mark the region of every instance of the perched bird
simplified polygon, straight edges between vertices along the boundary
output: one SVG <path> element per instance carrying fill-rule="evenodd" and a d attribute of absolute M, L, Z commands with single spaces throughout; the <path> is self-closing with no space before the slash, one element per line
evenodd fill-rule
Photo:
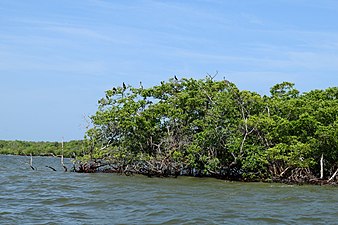
<path fill-rule="evenodd" d="M 176 81 L 178 81 L 178 77 L 177 79 L 176 74 L 174 77 Z"/>
<path fill-rule="evenodd" d="M 127 88 L 125 83 L 123 81 L 123 89 L 126 90 L 126 88 Z"/>
<path fill-rule="evenodd" d="M 141 80 L 140 83 L 140 88 L 143 89 L 143 86 Z"/>

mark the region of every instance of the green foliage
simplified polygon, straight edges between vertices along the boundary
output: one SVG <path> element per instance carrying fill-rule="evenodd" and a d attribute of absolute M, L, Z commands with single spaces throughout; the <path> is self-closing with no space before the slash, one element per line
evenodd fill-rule
<path fill-rule="evenodd" d="M 256 93 L 248 91 L 241 91 L 232 83 L 226 80 L 216 81 L 209 77 L 199 80 L 182 78 L 181 80 L 171 79 L 151 88 L 125 86 L 113 88 L 105 92 L 105 97 L 100 100 L 98 110 L 91 118 L 93 127 L 87 131 L 85 141 L 87 148 L 87 159 L 97 158 L 106 160 L 117 159 L 140 160 L 169 159 L 185 168 L 196 171 L 201 175 L 221 175 L 226 178 L 254 180 L 259 179 L 264 179 L 282 174 L 288 168 L 310 168 L 315 174 L 319 174 L 318 165 L 320 157 L 324 153 L 326 165 L 330 168 L 337 168 L 338 144 L 338 124 L 337 120 L 338 108 L 338 88 L 329 88 L 325 90 L 315 90 L 308 93 L 301 94 L 294 87 L 294 83 L 284 82 L 271 87 L 271 96 L 261 96 Z"/>
<path fill-rule="evenodd" d="M 79 140 L 74 140 L 64 143 L 64 148 L 62 153 L 62 146 L 60 142 L 42 142 L 20 141 L 18 140 L 14 141 L 10 141 L 0 140 L 0 154 L 24 155 L 49 155 L 47 156 L 53 155 L 57 156 L 62 154 L 66 157 L 74 157 L 74 155 L 79 156 L 84 154 L 84 148 L 83 141 Z"/>

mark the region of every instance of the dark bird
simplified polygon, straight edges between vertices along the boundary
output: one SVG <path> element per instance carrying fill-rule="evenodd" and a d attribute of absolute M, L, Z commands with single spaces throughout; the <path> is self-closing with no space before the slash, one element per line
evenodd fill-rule
<path fill-rule="evenodd" d="M 140 88 L 143 89 L 143 86 L 141 80 L 140 83 Z"/>
<path fill-rule="evenodd" d="M 126 86 L 124 82 L 123 83 L 123 89 L 126 90 Z"/>
<path fill-rule="evenodd" d="M 161 81 L 161 85 L 164 85 L 164 81 Z"/>
<path fill-rule="evenodd" d="M 178 77 L 177 79 L 176 74 L 174 77 L 176 81 L 178 81 Z"/>

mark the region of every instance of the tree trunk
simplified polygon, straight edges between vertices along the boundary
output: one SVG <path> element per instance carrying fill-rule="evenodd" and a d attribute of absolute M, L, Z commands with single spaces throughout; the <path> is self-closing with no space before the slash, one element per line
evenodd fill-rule
<path fill-rule="evenodd" d="M 320 171 L 320 179 L 323 179 L 324 174 L 323 161 L 323 154 L 321 155 L 320 164 L 320 168 L 321 166 Z"/>

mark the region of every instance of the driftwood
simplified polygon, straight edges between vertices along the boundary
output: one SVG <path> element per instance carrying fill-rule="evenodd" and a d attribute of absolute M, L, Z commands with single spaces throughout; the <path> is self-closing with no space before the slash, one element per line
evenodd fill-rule
<path fill-rule="evenodd" d="M 56 171 L 56 169 L 50 166 L 44 166 L 48 168 L 49 168 L 54 171 Z"/>

